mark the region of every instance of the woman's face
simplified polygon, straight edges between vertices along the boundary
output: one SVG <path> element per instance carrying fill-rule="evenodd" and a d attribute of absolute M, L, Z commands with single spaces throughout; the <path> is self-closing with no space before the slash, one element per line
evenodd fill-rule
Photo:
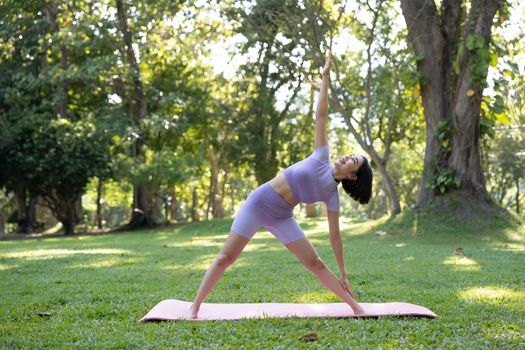
<path fill-rule="evenodd" d="M 334 164 L 342 174 L 346 174 L 349 179 L 356 180 L 356 174 L 359 169 L 364 162 L 364 156 L 359 154 L 353 154 L 349 155 L 344 155 L 337 159 Z"/>

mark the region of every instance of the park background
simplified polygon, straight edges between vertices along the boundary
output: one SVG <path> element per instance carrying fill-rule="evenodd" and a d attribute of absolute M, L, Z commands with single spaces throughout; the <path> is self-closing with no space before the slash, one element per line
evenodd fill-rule
<path fill-rule="evenodd" d="M 525 201 L 525 6 L 519 1 L 267 1 L 6 1 L 0 2 L 0 238 L 0 272 L 3 278 L 2 334 L 6 347 L 149 347 L 151 341 L 174 345 L 243 347 L 302 346 L 296 329 L 320 333 L 319 346 L 362 345 L 365 337 L 373 347 L 517 347 L 525 345 L 523 317 L 525 300 L 523 205 Z M 434 322 L 387 319 L 374 323 L 313 320 L 261 321 L 261 334 L 254 330 L 252 321 L 241 322 L 236 334 L 226 332 L 227 325 L 165 325 L 180 334 L 171 339 L 158 325 L 128 325 L 157 302 L 170 296 L 191 301 L 203 273 L 220 248 L 234 216 L 249 192 L 313 151 L 315 107 L 321 71 L 328 50 L 334 53 L 330 90 L 329 135 L 331 158 L 356 152 L 367 155 L 374 170 L 374 193 L 368 206 L 358 206 L 340 190 L 342 232 L 352 283 L 365 302 L 402 300 L 423 304 L 442 316 Z M 261 231 L 209 301 L 219 302 L 332 302 L 337 300 L 297 266 L 269 271 L 257 265 L 269 261 L 296 264 L 269 234 Z M 333 267 L 323 204 L 297 205 L 295 215 L 321 254 Z M 100 321 L 109 327 L 106 335 L 96 331 Z M 285 278 L 290 292 L 278 294 Z"/>

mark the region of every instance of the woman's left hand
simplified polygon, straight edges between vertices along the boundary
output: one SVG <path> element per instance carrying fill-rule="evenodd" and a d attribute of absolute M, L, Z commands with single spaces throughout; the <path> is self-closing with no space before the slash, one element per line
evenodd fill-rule
<path fill-rule="evenodd" d="M 349 284 L 348 280 L 346 276 L 342 276 L 339 278 L 339 282 L 345 291 L 347 291 L 355 300 L 355 295 Z"/>
<path fill-rule="evenodd" d="M 329 75 L 330 69 L 330 68 L 332 61 L 333 57 L 331 52 L 328 52 L 326 59 L 325 65 L 323 69 L 323 76 L 325 76 Z"/>

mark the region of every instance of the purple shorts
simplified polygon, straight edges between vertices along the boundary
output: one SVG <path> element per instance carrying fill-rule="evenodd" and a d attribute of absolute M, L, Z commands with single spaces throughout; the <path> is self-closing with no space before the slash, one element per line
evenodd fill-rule
<path fill-rule="evenodd" d="M 294 206 L 285 201 L 271 186 L 269 183 L 265 183 L 256 189 L 250 194 L 234 219 L 231 230 L 250 240 L 260 227 L 265 227 L 284 244 L 287 244 L 300 239 L 305 238 L 305 234 L 293 217 L 293 210 Z"/>

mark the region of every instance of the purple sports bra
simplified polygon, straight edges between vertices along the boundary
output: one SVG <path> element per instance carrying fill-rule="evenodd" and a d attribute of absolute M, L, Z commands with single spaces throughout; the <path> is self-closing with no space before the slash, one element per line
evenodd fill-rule
<path fill-rule="evenodd" d="M 313 153 L 307 158 L 285 169 L 283 172 L 291 188 L 293 197 L 297 201 L 305 203 L 313 203 L 319 201 L 325 202 L 328 210 L 333 211 L 339 210 L 339 199 L 337 189 L 338 182 L 333 178 L 332 169 L 329 159 L 329 146 L 325 145 L 315 149 Z"/>

